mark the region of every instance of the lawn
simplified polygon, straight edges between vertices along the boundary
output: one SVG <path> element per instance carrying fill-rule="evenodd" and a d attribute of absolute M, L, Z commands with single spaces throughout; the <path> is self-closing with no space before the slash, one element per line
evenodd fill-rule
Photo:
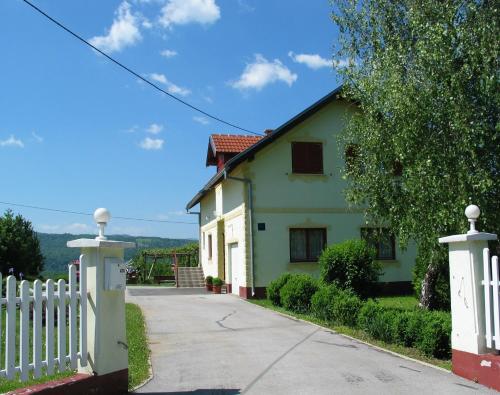
<path fill-rule="evenodd" d="M 126 317 L 127 339 L 129 358 L 129 389 L 133 388 L 144 381 L 149 377 L 150 368 L 149 363 L 149 348 L 147 342 L 145 321 L 142 312 L 138 306 L 134 304 L 126 303 Z M 32 379 L 24 383 L 17 380 L 0 379 L 0 394 L 11 391 L 16 389 L 59 379 L 73 375 L 75 371 L 68 371 L 63 373 L 59 373 L 49 376 L 43 376 L 38 379 Z M 5 332 L 3 330 L 1 344 L 5 345 Z M 0 363 L 0 367 L 4 367 L 3 357 Z M 2 322 L 6 322 L 4 316 Z M 2 356 L 5 355 L 2 349 Z M 31 349 L 29 354 L 32 355 Z"/>
<path fill-rule="evenodd" d="M 145 320 L 142 312 L 138 305 L 130 303 L 126 303 L 126 317 L 127 339 L 129 358 L 129 389 L 133 388 L 145 381 L 149 377 L 150 373 L 149 356 L 150 352 L 147 341 Z"/>
<path fill-rule="evenodd" d="M 255 300 L 249 299 L 248 301 L 257 305 L 276 311 L 280 313 L 307 321 L 332 330 L 338 333 L 346 335 L 387 350 L 424 362 L 449 370 L 451 370 L 451 360 L 442 360 L 426 356 L 418 349 L 401 346 L 396 344 L 388 343 L 373 338 L 361 330 L 349 327 L 333 325 L 317 318 L 309 314 L 300 314 L 291 312 L 281 307 L 274 306 L 268 299 Z M 418 301 L 415 297 L 405 296 L 403 297 L 387 297 L 379 298 L 380 303 L 386 306 L 397 307 L 404 309 L 413 309 L 418 305 Z"/>
<path fill-rule="evenodd" d="M 418 299 L 414 296 L 394 296 L 390 297 L 382 297 L 376 298 L 382 306 L 392 308 L 396 308 L 404 310 L 413 310 L 418 308 L 419 303 Z"/>

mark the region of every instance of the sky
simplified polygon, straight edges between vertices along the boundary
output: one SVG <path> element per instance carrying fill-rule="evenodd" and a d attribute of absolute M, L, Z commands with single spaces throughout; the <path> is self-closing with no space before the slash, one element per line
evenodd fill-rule
<path fill-rule="evenodd" d="M 179 238 L 198 238 L 197 225 L 160 222 L 131 221 L 113 218 L 117 216 L 197 223 L 197 216 L 184 213 L 186 204 L 216 171 L 214 167 L 204 167 L 210 133 L 245 133 L 210 119 L 180 104 L 121 69 L 50 22 L 20 0 L 5 0 L 0 3 L 0 201 L 35 206 L 90 213 L 99 207 L 108 207 L 112 216 L 106 233 Z M 99 0 L 31 0 L 36 5 L 102 50 L 174 95 L 229 122 L 258 133 L 278 127 L 339 85 L 341 81 L 336 70 L 343 62 L 332 63 L 332 58 L 338 32 L 330 17 L 330 0 Z M 0 204 L 0 213 L 10 207 L 31 221 L 36 231 L 54 233 L 96 233 L 93 217 L 23 208 Z"/>

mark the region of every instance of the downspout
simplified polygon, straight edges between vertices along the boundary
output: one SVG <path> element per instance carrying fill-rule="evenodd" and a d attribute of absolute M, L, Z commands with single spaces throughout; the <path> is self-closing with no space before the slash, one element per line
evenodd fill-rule
<path fill-rule="evenodd" d="M 254 252 L 253 229 L 253 198 L 252 183 L 250 179 L 246 178 L 233 177 L 228 175 L 226 170 L 224 170 L 224 180 L 228 179 L 243 182 L 248 185 L 248 210 L 249 222 L 250 244 L 250 267 L 251 289 L 252 297 L 255 296 L 254 273 Z"/>
<path fill-rule="evenodd" d="M 198 263 L 198 267 L 201 267 L 202 255 L 201 257 L 202 251 L 202 240 L 201 235 L 202 237 L 201 224 L 201 211 L 197 212 L 191 212 L 187 210 L 187 214 L 196 215 L 197 215 L 198 219 L 199 235 L 199 250 Z"/>

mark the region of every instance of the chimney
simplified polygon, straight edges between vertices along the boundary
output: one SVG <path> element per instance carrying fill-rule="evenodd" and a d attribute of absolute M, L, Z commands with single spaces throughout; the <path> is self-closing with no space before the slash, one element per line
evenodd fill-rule
<path fill-rule="evenodd" d="M 266 136 L 269 136 L 273 131 L 273 129 L 266 129 L 264 132 Z"/>

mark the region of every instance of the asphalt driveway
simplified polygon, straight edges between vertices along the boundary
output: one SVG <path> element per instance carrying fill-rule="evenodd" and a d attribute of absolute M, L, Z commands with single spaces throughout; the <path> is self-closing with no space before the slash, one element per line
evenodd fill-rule
<path fill-rule="evenodd" d="M 154 378 L 136 392 L 148 394 L 352 394 L 457 394 L 494 393 L 477 384 L 462 379 L 450 373 L 389 354 L 322 328 L 280 315 L 249 303 L 231 295 L 214 295 L 198 290 L 132 287 L 127 290 L 127 301 L 139 304 L 146 315 L 151 350 Z"/>

